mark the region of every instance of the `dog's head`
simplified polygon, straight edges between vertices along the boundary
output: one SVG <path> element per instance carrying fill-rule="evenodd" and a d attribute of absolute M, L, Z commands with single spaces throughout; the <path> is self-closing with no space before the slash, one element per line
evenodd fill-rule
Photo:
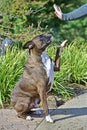
<path fill-rule="evenodd" d="M 23 47 L 23 49 L 29 49 L 29 52 L 31 52 L 31 49 L 33 53 L 38 53 L 36 54 L 41 53 L 47 48 L 47 46 L 51 45 L 50 44 L 52 40 L 53 42 L 53 36 L 50 34 L 43 34 L 39 35 L 34 38 L 30 41 L 27 42 Z"/>

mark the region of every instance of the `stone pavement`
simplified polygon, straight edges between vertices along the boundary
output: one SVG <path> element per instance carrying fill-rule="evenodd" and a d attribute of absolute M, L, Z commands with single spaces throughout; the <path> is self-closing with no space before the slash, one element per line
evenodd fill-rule
<path fill-rule="evenodd" d="M 33 118 L 35 119 L 31 121 L 27 121 L 23 119 L 19 118 L 16 116 L 16 112 L 12 109 L 0 109 L 0 130 L 35 130 L 35 129 L 38 125 L 43 119 L 43 118 L 38 116 Z"/>
<path fill-rule="evenodd" d="M 43 114 L 32 114 L 33 120 L 32 121 L 28 121 L 17 117 L 17 114 L 14 109 L 0 109 L 0 130 L 35 130 L 38 126 L 43 120 L 44 119 L 44 115 L 42 109 L 40 109 L 40 112 Z M 50 107 L 55 108 L 56 105 L 55 98 L 52 98 L 55 96 L 49 96 L 48 101 L 49 108 Z M 50 111 L 51 113 L 53 109 L 50 109 Z"/>
<path fill-rule="evenodd" d="M 47 123 L 46 122 L 44 119 L 40 124 L 35 130 L 87 130 L 87 93 L 85 93 L 81 95 L 74 98 L 67 102 L 63 105 L 58 108 L 59 109 L 54 110 L 51 114 L 54 121 L 54 123 L 53 124 Z"/>
<path fill-rule="evenodd" d="M 0 109 L 0 130 L 87 130 L 87 93 L 83 93 L 85 94 L 81 94 L 81 95 L 74 98 L 68 101 L 63 105 L 55 109 L 55 108 L 51 110 L 50 110 L 52 117 L 54 121 L 54 123 L 53 124 L 49 123 L 47 123 L 44 119 L 43 115 L 41 116 L 36 115 L 32 121 L 27 121 L 23 119 L 19 118 L 17 118 L 16 113 L 13 109 Z"/>

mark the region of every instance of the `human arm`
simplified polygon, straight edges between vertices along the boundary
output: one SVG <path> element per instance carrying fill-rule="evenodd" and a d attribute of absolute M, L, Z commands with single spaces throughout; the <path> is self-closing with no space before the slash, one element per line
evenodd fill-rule
<path fill-rule="evenodd" d="M 60 19 L 64 21 L 68 20 L 66 21 L 70 20 L 74 20 L 82 18 L 87 16 L 87 4 L 82 5 L 82 6 L 77 9 L 76 9 L 73 11 L 69 13 L 62 13 L 61 8 L 60 10 L 60 6 L 59 8 L 55 3 L 53 6 L 54 7 L 56 16 Z"/>

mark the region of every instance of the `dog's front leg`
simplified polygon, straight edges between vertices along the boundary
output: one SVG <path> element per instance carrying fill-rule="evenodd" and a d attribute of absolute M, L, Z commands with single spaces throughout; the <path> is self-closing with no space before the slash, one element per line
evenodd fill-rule
<path fill-rule="evenodd" d="M 60 47 L 59 47 L 56 52 L 55 63 L 54 67 L 54 71 L 60 71 Z"/>
<path fill-rule="evenodd" d="M 66 47 L 67 43 L 67 40 L 66 40 L 62 42 L 60 46 L 57 50 L 56 52 L 55 61 L 54 71 L 60 71 L 60 59 L 63 48 Z"/>
<path fill-rule="evenodd" d="M 47 95 L 45 90 L 43 89 L 44 90 L 40 90 L 40 96 L 42 104 L 43 109 L 46 117 L 45 117 L 47 122 L 53 123 L 53 119 L 52 121 L 50 114 L 49 113 L 47 102 Z"/>

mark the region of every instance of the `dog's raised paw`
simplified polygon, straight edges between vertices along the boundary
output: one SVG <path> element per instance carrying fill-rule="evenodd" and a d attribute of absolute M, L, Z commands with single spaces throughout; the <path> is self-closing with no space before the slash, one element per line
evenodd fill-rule
<path fill-rule="evenodd" d="M 53 121 L 50 115 L 47 115 L 46 117 L 46 121 L 52 123 L 53 123 Z"/>
<path fill-rule="evenodd" d="M 34 119 L 30 116 L 28 116 L 27 115 L 26 120 L 30 121 Z"/>

